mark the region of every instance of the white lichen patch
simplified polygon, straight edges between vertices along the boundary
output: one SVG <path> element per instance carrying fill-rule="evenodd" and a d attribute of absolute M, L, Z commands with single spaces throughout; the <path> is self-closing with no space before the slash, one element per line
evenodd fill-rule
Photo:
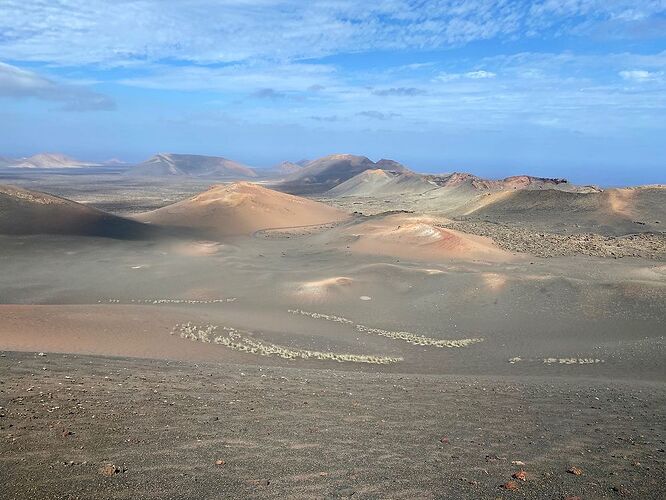
<path fill-rule="evenodd" d="M 292 314 L 298 314 L 310 317 L 316 319 L 320 319 L 335 322 L 347 324 L 353 324 L 353 322 L 346 318 L 338 316 L 306 311 L 299 309 L 288 309 L 288 312 Z"/>
<path fill-rule="evenodd" d="M 228 297 L 230 298 L 207 299 L 177 299 L 171 298 L 137 299 L 132 299 L 128 301 L 122 301 L 119 299 L 109 299 L 105 301 L 98 300 L 98 303 L 114 303 L 118 304 L 122 303 L 127 304 L 150 304 L 154 305 L 167 304 L 207 304 L 228 303 L 236 301 L 237 297 Z"/>
<path fill-rule="evenodd" d="M 444 339 L 437 339 L 404 331 L 391 331 L 375 328 L 370 328 L 363 325 L 357 324 L 356 329 L 362 333 L 373 334 L 396 340 L 404 341 L 415 345 L 424 346 L 431 346 L 445 348 L 457 348 L 466 347 L 478 343 L 483 342 L 484 338 L 471 338 L 450 340 Z"/>
<path fill-rule="evenodd" d="M 600 359 L 594 358 L 543 358 L 542 361 L 545 364 L 561 364 L 572 365 L 576 364 L 581 365 L 604 363 L 605 361 Z"/>
<path fill-rule="evenodd" d="M 189 323 L 175 325 L 171 333 L 177 334 L 182 338 L 200 342 L 222 345 L 238 351 L 265 356 L 275 356 L 287 359 L 321 360 L 328 361 L 379 364 L 386 364 L 400 362 L 404 358 L 357 354 L 325 352 L 287 347 L 263 341 L 252 337 L 252 333 L 243 331 L 230 327 L 207 324 L 203 325 L 197 325 Z"/>
<path fill-rule="evenodd" d="M 514 357 L 507 360 L 511 365 L 522 361 L 527 362 L 535 362 L 550 365 L 558 364 L 569 365 L 589 365 L 605 363 L 605 360 L 596 358 L 580 358 L 574 357 L 558 358 L 554 357 L 530 359 L 526 359 L 519 357 Z"/>
<path fill-rule="evenodd" d="M 484 338 L 476 338 L 454 339 L 450 340 L 433 338 L 405 331 L 390 331 L 377 328 L 373 328 L 358 324 L 346 318 L 338 316 L 306 311 L 299 309 L 288 309 L 289 313 L 307 316 L 312 318 L 354 325 L 359 332 L 377 335 L 396 340 L 404 341 L 415 345 L 424 346 L 432 346 L 446 348 L 455 348 L 466 347 L 473 344 L 483 342 Z"/>

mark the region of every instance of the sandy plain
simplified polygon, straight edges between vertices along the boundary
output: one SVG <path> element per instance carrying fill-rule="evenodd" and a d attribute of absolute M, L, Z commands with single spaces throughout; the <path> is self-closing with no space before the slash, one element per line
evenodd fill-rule
<path fill-rule="evenodd" d="M 538 240 L 557 247 L 559 240 L 537 235 L 588 234 L 591 227 L 553 226 L 552 221 L 532 219 L 519 226 L 503 212 L 494 220 L 451 219 L 444 213 L 380 213 L 381 199 L 328 201 L 351 215 L 325 223 L 284 225 L 264 230 L 254 223 L 247 234 L 212 238 L 210 234 L 129 240 L 69 235 L 0 235 L 0 436 L 2 498 L 592 498 L 662 498 L 666 490 L 664 462 L 666 270 L 660 233 L 650 230 L 650 250 L 624 256 L 577 246 L 561 255 L 531 250 L 527 242 Z M 124 215 L 158 209 L 165 190 L 184 200 L 208 187 L 195 184 L 95 191 L 99 178 L 52 183 L 35 173 L 13 181 Z M 501 234 L 481 230 L 493 222 L 505 228 Z M 625 212 L 629 198 L 612 200 Z M 524 469 L 527 481 L 511 477 Z"/>

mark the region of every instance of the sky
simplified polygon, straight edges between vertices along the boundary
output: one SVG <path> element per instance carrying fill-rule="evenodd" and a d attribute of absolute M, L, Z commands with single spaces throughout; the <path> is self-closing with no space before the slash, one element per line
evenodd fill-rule
<path fill-rule="evenodd" d="M 495 178 L 518 174 L 566 177 L 575 182 L 608 185 L 666 183 L 666 0 L 376 0 L 369 2 L 349 0 L 0 0 L 0 156 L 25 156 L 44 151 L 62 152 L 82 159 L 140 161 L 158 152 L 220 155 L 259 167 L 338 153 L 362 154 L 374 160 L 392 158 L 420 172 L 467 171 Z"/>

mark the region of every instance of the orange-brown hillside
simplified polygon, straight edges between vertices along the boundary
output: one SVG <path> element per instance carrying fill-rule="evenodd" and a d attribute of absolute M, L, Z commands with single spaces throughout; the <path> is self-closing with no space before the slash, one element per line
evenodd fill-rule
<path fill-rule="evenodd" d="M 168 226 L 174 226 L 201 229 L 218 236 L 246 235 L 261 229 L 267 229 L 321 224 L 346 219 L 348 214 L 327 205 L 304 198 L 275 191 L 250 182 L 239 182 L 231 184 L 214 186 L 208 190 L 186 200 L 137 216 L 137 220 Z"/>

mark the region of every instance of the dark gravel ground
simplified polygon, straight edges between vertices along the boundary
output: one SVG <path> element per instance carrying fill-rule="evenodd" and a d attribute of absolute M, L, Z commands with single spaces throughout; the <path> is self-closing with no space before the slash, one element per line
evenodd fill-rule
<path fill-rule="evenodd" d="M 539 257 L 549 257 L 581 255 L 605 258 L 612 258 L 635 257 L 660 261 L 666 261 L 666 233 L 645 232 L 618 236 L 612 236 L 597 234 L 589 232 L 574 232 L 570 234 L 562 234 L 541 231 L 536 229 L 500 223 L 481 221 L 459 221 L 445 226 L 468 233 L 492 238 L 497 245 L 506 250 L 513 252 L 526 253 Z"/>
<path fill-rule="evenodd" d="M 554 378 L 507 378 L 406 375 L 128 359 L 6 352 L 0 360 L 0 498 L 359 498 L 531 498 L 535 499 L 612 498 L 660 499 L 666 497 L 665 443 L 666 392 L 662 383 Z M 501 488 L 523 469 L 527 480 L 514 479 L 516 490 Z M 580 468 L 580 476 L 566 471 Z"/>

